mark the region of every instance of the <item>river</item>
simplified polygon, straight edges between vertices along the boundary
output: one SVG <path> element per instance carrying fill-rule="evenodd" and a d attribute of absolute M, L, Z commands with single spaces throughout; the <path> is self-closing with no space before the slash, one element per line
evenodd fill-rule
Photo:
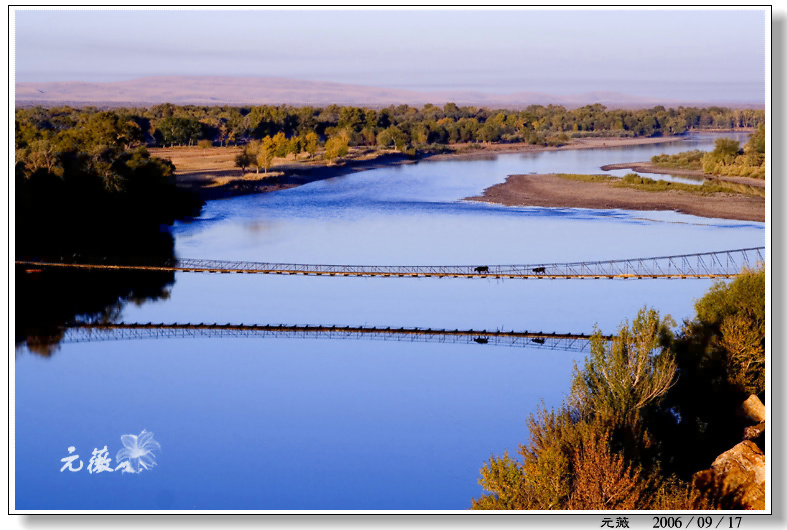
<path fill-rule="evenodd" d="M 16 509 L 287 510 L 463 510 L 482 492 L 477 480 L 484 460 L 527 442 L 526 418 L 542 400 L 548 408 L 559 404 L 568 391 L 574 362 L 581 362 L 585 354 L 485 345 L 318 339 L 193 338 L 63 344 L 50 356 L 36 355 L 20 346 L 15 361 Z M 765 224 L 693 217 L 676 213 L 505 207 L 462 200 L 516 173 L 600 173 L 601 165 L 646 160 L 658 153 L 711 148 L 716 135 L 704 134 L 680 142 L 621 148 L 498 155 L 484 159 L 429 161 L 356 173 L 279 192 L 209 202 L 198 219 L 172 227 L 178 257 L 328 264 L 509 264 L 629 258 L 704 252 L 765 245 Z M 588 333 L 595 327 L 609 334 L 646 304 L 680 321 L 693 315 L 693 304 L 713 283 L 708 280 L 516 280 L 429 278 L 359 278 L 178 273 L 157 301 L 124 304 L 113 314 L 116 321 L 347 325 Z M 116 468 L 118 452 L 145 429 L 154 434 L 158 465 L 141 473 L 87 472 L 93 451 L 108 457 Z M 63 459 L 76 455 L 71 467 L 85 466 L 72 473 Z"/>

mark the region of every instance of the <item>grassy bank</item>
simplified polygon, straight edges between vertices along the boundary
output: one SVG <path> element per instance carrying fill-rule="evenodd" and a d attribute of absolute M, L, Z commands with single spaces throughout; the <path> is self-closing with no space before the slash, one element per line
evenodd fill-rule
<path fill-rule="evenodd" d="M 735 193 L 765 197 L 765 189 L 746 185 L 714 180 L 707 180 L 700 185 L 687 184 L 663 180 L 656 180 L 631 173 L 621 178 L 607 175 L 561 174 L 557 174 L 560 178 L 584 182 L 601 182 L 612 183 L 616 187 L 627 188 L 651 192 L 681 191 L 697 195 L 711 195 L 719 193 Z"/>

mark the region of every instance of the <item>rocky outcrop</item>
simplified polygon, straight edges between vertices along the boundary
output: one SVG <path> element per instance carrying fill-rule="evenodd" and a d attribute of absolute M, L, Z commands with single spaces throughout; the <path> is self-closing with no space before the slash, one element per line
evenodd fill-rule
<path fill-rule="evenodd" d="M 763 451 L 765 427 L 765 407 L 756 396 L 752 395 L 744 403 L 741 408 L 743 413 L 754 425 L 746 427 L 743 434 L 744 440 L 717 457 L 710 468 L 694 475 L 694 486 L 714 505 L 722 509 L 740 509 L 765 510 L 765 455 Z"/>
<path fill-rule="evenodd" d="M 744 430 L 744 440 L 750 440 L 757 444 L 762 450 L 764 446 L 765 422 L 764 421 L 752 426 L 746 427 Z"/>
<path fill-rule="evenodd" d="M 746 418 L 755 423 L 764 422 L 766 418 L 765 407 L 756 395 L 752 395 L 745 400 L 741 406 L 741 412 Z"/>

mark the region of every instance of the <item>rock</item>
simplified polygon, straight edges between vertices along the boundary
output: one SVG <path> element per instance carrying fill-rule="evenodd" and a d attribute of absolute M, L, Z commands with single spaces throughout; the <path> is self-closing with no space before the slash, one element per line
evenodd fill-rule
<path fill-rule="evenodd" d="M 753 426 L 745 427 L 744 432 L 743 440 L 750 440 L 756 443 L 761 447 L 760 439 L 764 437 L 765 427 L 765 423 L 764 421 Z"/>
<path fill-rule="evenodd" d="M 734 471 L 739 471 L 747 473 L 754 473 L 757 481 L 764 484 L 765 474 L 765 455 L 752 441 L 745 440 L 719 456 L 710 467 L 717 473 L 725 474 Z"/>
<path fill-rule="evenodd" d="M 694 477 L 694 485 L 717 503 L 721 509 L 740 509 L 765 510 L 765 456 L 758 446 L 750 440 L 746 440 L 720 455 L 712 464 L 711 469 L 699 472 Z"/>
<path fill-rule="evenodd" d="M 741 405 L 741 410 L 744 416 L 751 420 L 754 423 L 759 423 L 764 422 L 766 418 L 765 407 L 756 395 L 751 394 Z"/>
<path fill-rule="evenodd" d="M 744 428 L 744 440 L 716 458 L 709 469 L 696 473 L 693 478 L 693 485 L 715 509 L 740 509 L 765 510 L 765 455 L 763 451 L 765 436 L 765 407 L 756 395 L 751 395 L 740 405 L 739 414 L 753 424 Z"/>

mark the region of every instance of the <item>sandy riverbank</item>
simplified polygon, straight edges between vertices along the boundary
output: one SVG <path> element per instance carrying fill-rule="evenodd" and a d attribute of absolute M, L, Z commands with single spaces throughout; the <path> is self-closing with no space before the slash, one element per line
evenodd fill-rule
<path fill-rule="evenodd" d="M 386 151 L 381 152 L 371 149 L 355 148 L 348 157 L 331 165 L 319 160 L 313 161 L 303 158 L 299 160 L 275 159 L 273 168 L 266 173 L 240 169 L 235 166 L 235 158 L 242 150 L 238 147 L 227 147 L 204 149 L 192 147 L 176 147 L 174 148 L 154 148 L 149 150 L 151 155 L 170 160 L 176 167 L 175 177 L 178 186 L 193 189 L 205 200 L 223 199 L 235 196 L 283 190 L 319 180 L 350 174 L 355 172 L 407 163 L 414 163 L 414 159 L 398 152 Z"/>
<path fill-rule="evenodd" d="M 674 168 L 666 168 L 658 166 L 651 162 L 635 162 L 633 163 L 626 163 L 603 165 L 600 169 L 604 171 L 624 169 L 629 169 L 635 172 L 661 174 L 680 176 L 697 177 L 709 180 L 713 180 L 745 185 L 765 189 L 765 180 L 745 177 L 717 176 L 704 173 L 702 170 L 694 170 Z"/>
<path fill-rule="evenodd" d="M 678 190 L 654 192 L 622 187 L 618 187 L 615 182 L 588 182 L 565 179 L 553 174 L 540 175 L 510 175 L 504 183 L 493 186 L 484 191 L 483 196 L 467 198 L 471 200 L 501 204 L 507 206 L 531 206 L 565 208 L 612 209 L 647 211 L 668 210 L 702 217 L 765 222 L 765 198 L 731 193 L 718 193 L 710 195 L 699 195 Z"/>
<path fill-rule="evenodd" d="M 601 137 L 573 139 L 570 144 L 558 147 L 523 144 L 455 144 L 450 146 L 452 153 L 430 154 L 414 158 L 394 151 L 378 151 L 372 148 L 352 148 L 349 156 L 330 166 L 321 161 L 275 159 L 273 167 L 268 174 L 244 171 L 235 166 L 235 157 L 240 151 L 240 147 L 225 147 L 202 149 L 195 147 L 150 148 L 151 155 L 171 160 L 176 167 L 176 179 L 179 186 L 195 189 L 206 200 L 220 199 L 241 195 L 277 191 L 320 180 L 372 169 L 416 162 L 420 160 L 472 159 L 487 158 L 502 154 L 619 147 L 673 142 L 683 140 L 682 136 L 649 138 L 612 138 Z"/>

